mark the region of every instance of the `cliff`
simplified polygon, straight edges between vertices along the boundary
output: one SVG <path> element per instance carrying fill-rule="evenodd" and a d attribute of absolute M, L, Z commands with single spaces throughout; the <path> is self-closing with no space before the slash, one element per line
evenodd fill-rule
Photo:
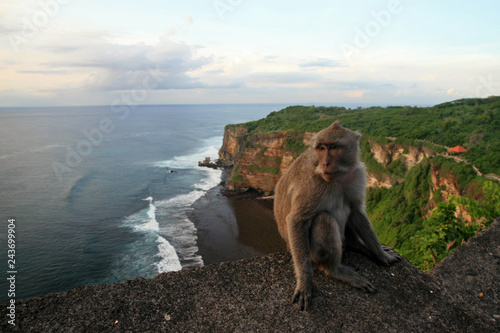
<path fill-rule="evenodd" d="M 380 267 L 360 254 L 347 252 L 344 259 L 347 265 L 353 265 L 379 289 L 377 294 L 369 294 L 316 273 L 314 279 L 316 288 L 312 311 L 307 313 L 298 311 L 290 301 L 295 283 L 290 254 L 279 253 L 268 256 L 210 265 L 200 268 L 161 274 L 150 280 L 139 278 L 113 285 L 87 286 L 64 292 L 26 300 L 17 300 L 15 304 L 15 327 L 7 323 L 8 303 L 0 303 L 0 332 L 91 332 L 95 331 L 118 332 L 132 331 L 139 332 L 229 332 L 233 331 L 316 332 L 497 332 L 500 328 L 500 271 L 500 221 L 497 221 L 447 258 L 429 274 L 425 274 L 405 260 L 390 267 Z"/>
<path fill-rule="evenodd" d="M 226 126 L 223 140 L 223 144 L 219 152 L 219 164 L 232 169 L 232 173 L 226 182 L 228 189 L 237 192 L 244 192 L 251 188 L 267 195 L 272 193 L 277 182 L 281 176 L 291 164 L 310 144 L 315 132 L 297 132 L 293 133 L 283 132 L 268 134 L 255 133 L 240 125 Z M 396 161 L 401 161 L 406 171 L 428 158 L 437 156 L 437 152 L 425 147 L 416 147 L 392 143 L 383 145 L 369 139 L 370 153 L 374 160 L 384 169 Z M 393 183 L 403 179 L 388 172 L 382 173 L 376 173 L 368 171 L 367 187 L 378 187 L 391 188 Z M 442 194 L 460 195 L 457 182 L 448 175 L 441 177 L 438 168 L 432 175 L 433 191 L 444 185 L 447 190 Z"/>
<path fill-rule="evenodd" d="M 390 163 L 398 159 L 402 159 L 406 165 L 407 169 L 409 169 L 419 163 L 425 158 L 438 155 L 434 151 L 426 147 L 417 147 L 399 144 L 390 144 L 382 145 L 372 140 L 370 140 L 372 154 L 374 159 L 385 168 L 389 166 Z"/>
<path fill-rule="evenodd" d="M 285 132 L 266 134 L 258 134 L 249 132 L 248 129 L 242 126 L 235 125 L 226 127 L 223 140 L 223 144 L 219 152 L 219 162 L 222 166 L 233 168 L 231 175 L 227 180 L 227 186 L 230 191 L 243 192 L 251 188 L 268 195 L 272 193 L 277 182 L 283 173 L 310 142 L 314 133 L 308 132 L 289 133 Z M 299 149 L 297 149 L 297 141 L 299 144 Z M 294 146 L 290 145 L 293 141 Z"/>

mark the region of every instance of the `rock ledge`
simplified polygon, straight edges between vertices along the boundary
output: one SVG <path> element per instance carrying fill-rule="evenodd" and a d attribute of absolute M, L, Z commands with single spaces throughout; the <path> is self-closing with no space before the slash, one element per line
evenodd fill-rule
<path fill-rule="evenodd" d="M 182 332 L 202 331 L 227 332 L 231 331 L 370 332 L 496 332 L 500 330 L 499 287 L 500 271 L 500 221 L 497 221 L 456 251 L 429 274 L 425 274 L 405 260 L 391 267 L 381 267 L 357 253 L 347 252 L 344 259 L 347 265 L 354 266 L 380 290 L 375 294 L 368 294 L 316 273 L 314 279 L 316 289 L 311 312 L 300 312 L 290 303 L 295 284 L 291 259 L 289 253 L 276 253 L 268 256 L 209 265 L 201 268 L 161 274 L 150 280 L 139 278 L 117 284 L 80 287 L 63 293 L 51 294 L 42 297 L 16 301 L 16 326 L 8 325 L 6 303 L 1 303 L 1 316 L 0 331 L 39 332 L 87 332 L 91 331 Z"/>

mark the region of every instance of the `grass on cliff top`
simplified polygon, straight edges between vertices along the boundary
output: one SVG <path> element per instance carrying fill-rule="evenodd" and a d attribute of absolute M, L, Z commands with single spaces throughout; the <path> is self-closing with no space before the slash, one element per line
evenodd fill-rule
<path fill-rule="evenodd" d="M 466 159 L 473 163 L 484 173 L 493 173 L 500 174 L 500 120 L 500 96 L 493 96 L 485 99 L 463 99 L 428 107 L 393 106 L 350 109 L 338 107 L 291 106 L 279 111 L 273 112 L 266 117 L 260 120 L 239 124 L 254 133 L 273 133 L 285 131 L 293 133 L 298 132 L 316 132 L 328 126 L 335 120 L 340 120 L 342 125 L 351 129 L 361 131 L 363 135 L 384 144 L 388 137 L 395 137 L 404 142 L 412 141 L 412 145 L 425 145 L 435 150 L 444 150 L 428 143 L 422 143 L 415 140 L 427 140 L 431 142 L 450 147 L 461 145 L 469 150 L 465 155 Z"/>

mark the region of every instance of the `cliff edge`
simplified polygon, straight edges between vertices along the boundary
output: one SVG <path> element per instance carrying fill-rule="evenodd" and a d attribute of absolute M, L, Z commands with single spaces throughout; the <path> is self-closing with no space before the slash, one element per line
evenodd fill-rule
<path fill-rule="evenodd" d="M 291 258 L 288 253 L 279 253 L 268 256 L 210 265 L 205 267 L 161 274 L 150 280 L 139 278 L 117 284 L 80 287 L 69 291 L 26 300 L 17 300 L 15 304 L 15 327 L 7 323 L 8 303 L 1 303 L 0 332 L 83 332 L 96 331 L 179 332 L 202 331 L 226 332 L 230 331 L 371 332 L 497 332 L 500 328 L 500 280 L 500 221 L 498 220 L 442 262 L 429 274 L 424 273 L 405 260 L 391 267 L 380 267 L 359 253 L 347 252 L 344 259 L 346 264 L 354 266 L 379 289 L 377 294 L 369 294 L 318 274 L 314 276 L 316 290 L 312 311 L 300 312 L 290 302 L 295 283 Z"/>

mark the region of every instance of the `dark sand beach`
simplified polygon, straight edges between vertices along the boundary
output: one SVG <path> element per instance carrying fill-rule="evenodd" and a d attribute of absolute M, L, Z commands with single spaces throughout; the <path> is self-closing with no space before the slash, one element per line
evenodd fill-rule
<path fill-rule="evenodd" d="M 205 265 L 220 262 L 236 260 L 278 252 L 286 251 L 286 245 L 279 234 L 273 217 L 272 204 L 269 200 L 259 200 L 255 194 L 230 195 L 223 195 L 225 188 L 222 184 L 206 192 L 208 193 L 193 204 L 193 211 L 189 213 L 190 220 L 194 222 L 197 230 L 199 253 L 202 257 Z"/>

